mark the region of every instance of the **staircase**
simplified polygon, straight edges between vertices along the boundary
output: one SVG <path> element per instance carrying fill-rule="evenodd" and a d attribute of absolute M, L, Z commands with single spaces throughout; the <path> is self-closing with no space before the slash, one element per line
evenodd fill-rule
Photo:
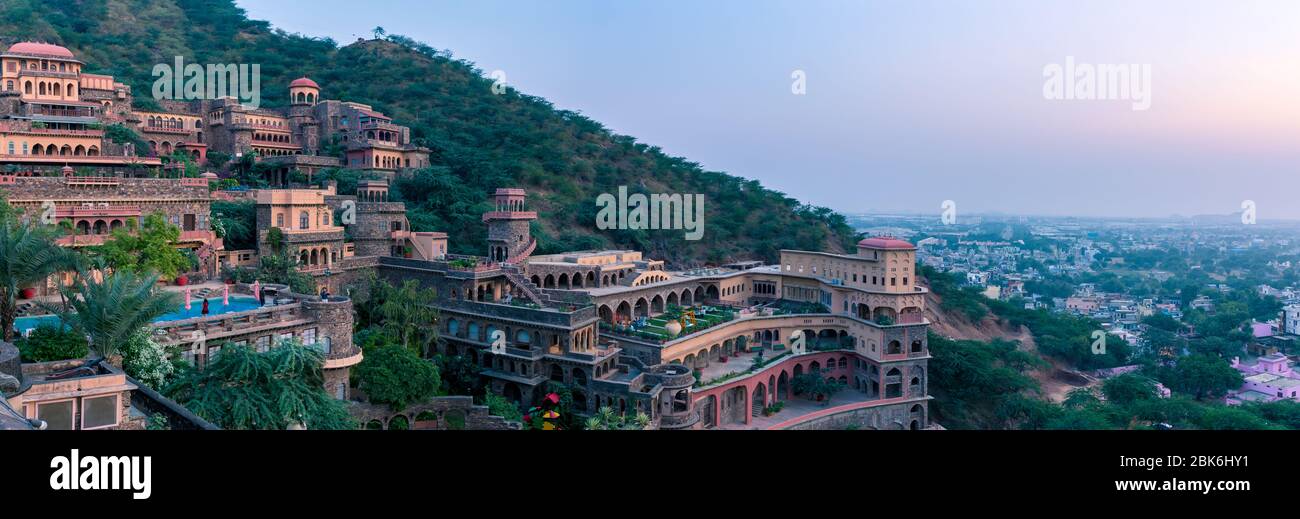
<path fill-rule="evenodd" d="M 502 265 L 502 271 L 511 282 L 523 292 L 525 296 L 533 302 L 539 305 L 545 305 L 545 300 L 539 291 L 538 287 L 522 275 L 517 267 L 512 264 Z"/>
<path fill-rule="evenodd" d="M 759 417 L 763 416 L 764 406 L 760 401 L 754 399 L 752 406 L 752 417 Z"/>
<path fill-rule="evenodd" d="M 505 263 L 512 264 L 516 264 L 530 256 L 537 246 L 537 242 L 534 237 L 526 247 L 517 254 L 505 260 Z"/>

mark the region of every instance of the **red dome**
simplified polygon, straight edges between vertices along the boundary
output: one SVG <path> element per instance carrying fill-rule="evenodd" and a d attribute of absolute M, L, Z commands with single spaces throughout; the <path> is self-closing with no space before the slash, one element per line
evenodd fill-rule
<path fill-rule="evenodd" d="M 74 57 L 73 53 L 64 47 L 51 44 L 31 42 L 19 42 L 9 47 L 7 53 L 32 55 L 49 56 L 62 58 L 73 59 Z"/>
<path fill-rule="evenodd" d="M 858 243 L 858 247 L 877 249 L 906 250 L 914 250 L 915 246 L 907 241 L 891 237 L 873 237 L 862 240 Z"/>
<path fill-rule="evenodd" d="M 306 77 L 302 77 L 293 81 L 289 84 L 290 88 L 299 87 L 309 87 L 318 89 L 320 88 L 318 84 L 312 80 Z"/>

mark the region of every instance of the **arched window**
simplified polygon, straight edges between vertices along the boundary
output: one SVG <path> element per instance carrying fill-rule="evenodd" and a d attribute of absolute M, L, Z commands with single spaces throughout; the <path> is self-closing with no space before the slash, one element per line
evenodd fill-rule
<path fill-rule="evenodd" d="M 449 335 L 456 336 L 459 331 L 460 325 L 459 321 L 453 318 L 448 321 L 447 331 Z"/>
<path fill-rule="evenodd" d="M 526 330 L 519 330 L 516 335 L 515 342 L 521 344 L 525 345 L 530 344 L 530 340 L 531 338 L 530 333 Z"/>
<path fill-rule="evenodd" d="M 310 224 L 310 217 L 308 211 L 302 211 L 300 214 L 300 229 L 308 229 Z"/>

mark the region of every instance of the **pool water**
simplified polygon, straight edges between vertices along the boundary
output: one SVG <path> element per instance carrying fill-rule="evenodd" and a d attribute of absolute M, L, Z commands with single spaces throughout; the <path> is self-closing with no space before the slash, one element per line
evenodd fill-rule
<path fill-rule="evenodd" d="M 259 307 L 257 300 L 249 296 L 231 296 L 228 304 L 222 304 L 221 297 L 209 297 L 209 316 L 213 315 L 250 310 Z M 202 299 L 197 298 L 191 299 L 191 308 L 187 310 L 184 306 L 183 297 L 177 309 L 161 316 L 155 322 L 183 320 L 202 316 Z M 44 315 L 42 316 L 20 317 L 15 320 L 15 328 L 20 334 L 43 325 L 48 326 L 59 326 L 60 318 L 55 315 Z"/>

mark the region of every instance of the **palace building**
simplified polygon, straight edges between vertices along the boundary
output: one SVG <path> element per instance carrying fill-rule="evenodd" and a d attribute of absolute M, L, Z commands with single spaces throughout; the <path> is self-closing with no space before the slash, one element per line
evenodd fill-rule
<path fill-rule="evenodd" d="M 131 89 L 110 76 L 82 73 L 83 65 L 67 48 L 47 43 L 21 42 L 9 46 L 0 57 L 0 168 L 29 175 L 56 174 L 62 167 L 87 168 L 101 174 L 129 174 L 162 166 L 161 158 L 181 151 L 202 164 L 211 151 L 237 158 L 254 153 L 258 160 L 278 166 L 271 185 L 287 186 L 287 174 L 295 169 L 309 175 L 332 166 L 365 170 L 390 181 L 396 174 L 429 166 L 429 150 L 413 144 L 410 130 L 366 104 L 323 99 L 321 86 L 309 78 L 299 78 L 288 84 L 289 107 L 281 109 L 251 108 L 234 99 L 156 100 L 161 110 L 135 109 Z M 133 149 L 129 143 L 119 143 L 106 136 L 105 128 L 118 123 L 134 128 L 150 149 Z M 324 155 L 327 146 L 339 150 L 337 155 Z"/>
<path fill-rule="evenodd" d="M 227 99 L 159 103 L 163 110 L 133 110 L 131 90 L 109 77 L 81 73 L 83 64 L 61 46 L 29 42 L 12 45 L 0 57 L 0 189 L 12 204 L 32 215 L 53 205 L 56 218 L 77 231 L 65 238 L 67 246 L 98 245 L 111 230 L 155 212 L 182 230 L 180 246 L 194 250 L 210 278 L 229 268 L 248 267 L 267 255 L 287 255 L 315 282 L 316 294 L 289 294 L 285 286 L 269 305 L 232 313 L 155 324 L 159 337 L 201 365 L 225 343 L 245 343 L 262 348 L 291 337 L 326 351 L 326 389 L 338 398 L 350 398 L 349 369 L 363 358 L 352 340 L 352 299 L 364 297 L 370 275 L 398 284 L 413 280 L 436 296 L 438 353 L 466 358 L 478 365 L 487 388 L 523 405 L 537 404 L 556 383 L 570 388 L 573 412 L 589 416 L 606 407 L 623 414 L 644 413 L 661 429 L 758 428 L 818 428 L 929 429 L 926 288 L 916 285 L 916 247 L 888 236 L 863 239 L 852 254 L 783 250 L 777 264 L 745 262 L 681 271 L 633 250 L 577 251 L 539 255 L 529 227 L 537 218 L 522 188 L 496 189 L 482 218 L 487 246 L 481 255 L 451 255 L 446 233 L 412 231 L 403 203 L 388 199 L 391 179 L 429 165 L 429 151 L 413 143 L 410 130 L 367 105 L 323 99 L 321 86 L 305 77 L 288 84 L 289 106 L 282 110 L 255 109 Z M 252 153 L 271 167 L 270 189 L 210 192 L 211 173 L 201 178 L 141 178 L 141 171 L 162 167 L 161 157 L 181 151 L 202 162 L 213 151 L 236 156 Z M 213 197 L 255 201 L 257 247 L 249 250 L 227 251 L 210 224 Z M 330 166 L 366 170 L 354 194 L 340 194 L 333 181 L 318 187 L 290 187 L 289 172 L 312 174 Z M 137 151 L 104 135 L 110 124 L 132 125 L 150 146 Z M 803 390 L 810 379 L 842 385 L 827 407 Z M 114 383 L 118 407 L 130 398 L 127 385 Z"/>

